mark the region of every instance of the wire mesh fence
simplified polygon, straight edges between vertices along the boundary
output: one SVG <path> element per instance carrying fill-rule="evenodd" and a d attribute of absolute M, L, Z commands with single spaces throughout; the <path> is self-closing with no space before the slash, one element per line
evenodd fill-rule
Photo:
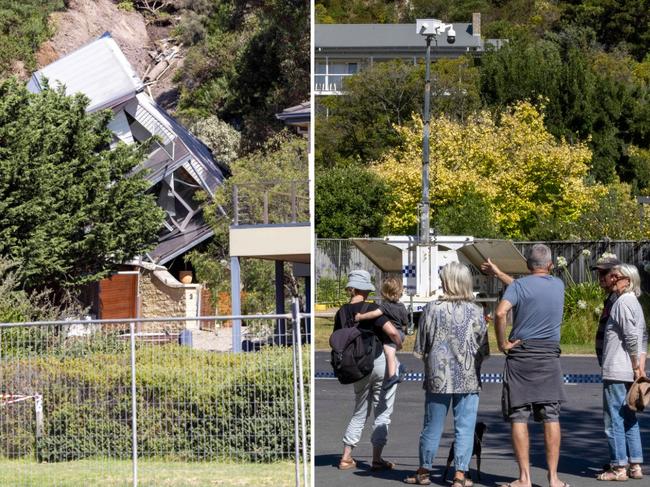
<path fill-rule="evenodd" d="M 215 485 L 251 471 L 251 484 L 259 467 L 272 479 L 272 485 L 308 485 L 309 404 L 309 359 L 305 321 L 295 312 L 291 315 L 204 317 L 199 319 L 216 322 L 215 333 L 185 330 L 174 336 L 164 330 L 190 320 L 173 318 L 149 320 L 56 322 L 0 325 L 0 485 L 14 486 L 145 485 Z M 232 344 L 218 335 L 228 333 L 218 324 L 242 320 L 245 337 L 253 323 L 259 329 L 250 353 L 232 353 Z M 286 320 L 289 336 L 274 335 L 279 319 Z"/>

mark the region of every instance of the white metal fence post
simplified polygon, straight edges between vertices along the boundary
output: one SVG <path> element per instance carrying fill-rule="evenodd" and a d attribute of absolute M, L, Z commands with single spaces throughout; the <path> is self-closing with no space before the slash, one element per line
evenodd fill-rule
<path fill-rule="evenodd" d="M 297 351 L 298 377 L 298 386 L 300 402 L 300 413 L 301 421 L 302 443 L 304 486 L 308 485 L 308 456 L 307 445 L 306 422 L 306 416 L 304 392 L 304 376 L 302 362 L 302 348 L 300 327 L 301 317 L 299 307 L 299 299 L 294 297 L 292 301 L 293 337 L 293 342 L 294 346 Z"/>
<path fill-rule="evenodd" d="M 137 430 L 137 408 L 136 385 L 135 334 L 135 326 L 134 322 L 130 322 L 130 343 L 131 393 L 132 399 L 131 403 L 132 409 L 132 448 L 133 486 L 137 487 L 138 483 L 138 452 L 137 447 L 138 443 Z"/>
<path fill-rule="evenodd" d="M 294 402 L 294 440 L 295 446 L 294 450 L 295 454 L 295 483 L 296 487 L 300 487 L 300 449 L 299 418 L 298 419 L 299 411 L 297 368 L 297 354 L 295 336 L 295 332 L 293 334 L 294 339 L 292 344 L 293 366 L 293 386 L 294 392 L 293 396 Z M 292 329 L 295 330 L 295 323 L 294 321 Z"/>

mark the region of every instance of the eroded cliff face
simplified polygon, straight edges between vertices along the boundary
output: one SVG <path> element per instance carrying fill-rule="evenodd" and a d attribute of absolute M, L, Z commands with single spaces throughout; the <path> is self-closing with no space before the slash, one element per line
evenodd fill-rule
<path fill-rule="evenodd" d="M 147 52 L 152 46 L 152 41 L 149 36 L 144 18 L 137 12 L 127 12 L 118 8 L 111 0 L 69 0 L 66 12 L 56 12 L 51 17 L 55 32 L 53 38 L 42 45 L 37 53 L 37 59 L 38 67 L 42 67 L 71 52 L 108 31 L 116 41 L 140 77 L 142 77 L 151 59 Z"/>
<path fill-rule="evenodd" d="M 49 17 L 55 32 L 53 37 L 41 45 L 36 55 L 38 68 L 45 66 L 99 37 L 106 32 L 110 32 L 141 79 L 151 83 L 147 89 L 155 100 L 169 111 L 173 112 L 178 98 L 178 92 L 173 82 L 173 74 L 181 66 L 183 59 L 183 48 L 167 41 L 173 22 L 179 20 L 177 16 L 171 17 L 172 21 L 165 25 L 148 22 L 140 12 L 134 11 L 129 12 L 118 8 L 117 3 L 111 0 L 69 0 L 65 12 L 56 12 Z M 30 75 L 21 63 L 16 63 L 13 70 L 19 77 L 26 80 Z M 159 74 L 157 78 L 151 79 L 150 73 Z M 173 58 L 168 57 L 173 50 Z"/>

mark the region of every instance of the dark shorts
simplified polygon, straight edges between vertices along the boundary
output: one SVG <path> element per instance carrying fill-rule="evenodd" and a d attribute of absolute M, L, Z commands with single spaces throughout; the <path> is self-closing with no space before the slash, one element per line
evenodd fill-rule
<path fill-rule="evenodd" d="M 527 423 L 532 412 L 533 418 L 536 422 L 550 423 L 555 422 L 559 422 L 559 418 L 561 406 L 559 402 L 552 403 L 533 403 L 513 408 L 508 418 L 511 423 Z"/>
<path fill-rule="evenodd" d="M 384 346 L 388 346 L 394 349 L 397 349 L 397 346 L 390 338 L 386 337 L 386 341 L 385 339 L 383 343 Z M 398 329 L 400 336 L 403 343 L 405 339 L 405 335 L 403 331 L 399 328 Z"/>

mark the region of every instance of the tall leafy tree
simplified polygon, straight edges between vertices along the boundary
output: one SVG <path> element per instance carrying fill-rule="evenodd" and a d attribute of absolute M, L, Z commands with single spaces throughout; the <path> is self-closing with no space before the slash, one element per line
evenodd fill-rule
<path fill-rule="evenodd" d="M 0 84 L 0 254 L 19 262 L 22 269 L 23 284 L 28 288 L 57 288 L 88 283 L 106 276 L 120 264 L 151 248 L 155 243 L 164 217 L 152 195 L 145 194 L 149 185 L 142 173 L 133 171 L 144 158 L 146 147 L 119 145 L 112 151 L 109 146 L 113 136 L 107 126 L 112 116 L 110 111 L 90 115 L 85 112 L 89 100 L 81 95 L 66 97 L 62 89 L 46 89 L 38 94 L 31 94 L 14 78 Z"/>
<path fill-rule="evenodd" d="M 575 221 L 604 191 L 603 185 L 590 185 L 586 179 L 591 153 L 583 143 L 572 145 L 564 141 L 558 142 L 544 126 L 543 115 L 528 102 L 521 102 L 502 114 L 498 124 L 488 112 L 479 113 L 463 124 L 442 118 L 432 120 L 432 127 L 430 180 L 433 221 L 437 221 L 441 216 L 448 221 L 450 215 L 444 210 L 451 206 L 468 208 L 457 215 L 468 213 L 482 201 L 487 219 L 491 213 L 496 232 L 509 238 L 526 238 L 534 233 L 540 221 L 553 219 L 565 224 Z M 395 198 L 384 218 L 387 231 L 397 234 L 415 234 L 417 222 L 417 207 L 421 193 L 422 123 L 418 118 L 414 126 L 398 129 L 405 141 L 400 147 L 391 151 L 373 168 L 391 187 Z M 482 226 L 481 232 L 490 230 L 487 226 Z M 465 195 L 469 193 L 474 194 L 470 200 Z"/>
<path fill-rule="evenodd" d="M 390 207 L 393 200 L 392 192 L 389 186 L 371 170 L 356 164 L 346 166 L 342 165 L 323 172 L 316 177 L 316 193 L 315 206 L 316 216 L 315 227 L 316 235 L 320 238 L 344 238 L 370 236 L 375 237 L 382 235 L 384 218 Z"/>
<path fill-rule="evenodd" d="M 422 112 L 424 89 L 424 66 L 400 61 L 391 61 L 370 66 L 344 82 L 344 94 L 327 98 L 322 103 L 327 110 L 326 114 L 320 113 L 317 120 L 316 135 L 316 164 L 322 167 L 332 167 L 342 160 L 351 160 L 368 163 L 379 158 L 384 151 L 399 144 L 400 140 L 395 127 L 409 122 L 413 114 Z M 456 119 L 462 119 L 477 109 L 480 103 L 478 71 L 467 57 L 454 60 L 441 60 L 432 64 L 432 98 L 431 102 L 432 114 L 446 113 Z"/>
<path fill-rule="evenodd" d="M 545 125 L 554 136 L 570 141 L 587 140 L 594 155 L 590 174 L 600 182 L 611 183 L 619 176 L 628 181 L 639 178 L 631 171 L 626 148 L 629 144 L 646 145 L 648 124 L 643 119 L 648 110 L 644 107 L 650 94 L 647 85 L 634 75 L 637 63 L 623 53 L 606 53 L 597 50 L 585 29 L 572 29 L 550 35 L 541 40 L 515 40 L 497 51 L 487 53 L 481 61 L 481 90 L 485 104 L 498 109 L 521 100 L 540 101 L 546 114 Z"/>
<path fill-rule="evenodd" d="M 580 2 L 572 1 L 566 2 L 562 20 L 565 24 L 583 26 L 594 30 L 597 40 L 607 49 L 623 48 L 629 52 L 640 62 L 650 50 L 650 30 L 648 26 L 650 22 L 650 3 L 646 0 L 623 0 L 619 1 L 605 0 L 586 0 Z"/>

